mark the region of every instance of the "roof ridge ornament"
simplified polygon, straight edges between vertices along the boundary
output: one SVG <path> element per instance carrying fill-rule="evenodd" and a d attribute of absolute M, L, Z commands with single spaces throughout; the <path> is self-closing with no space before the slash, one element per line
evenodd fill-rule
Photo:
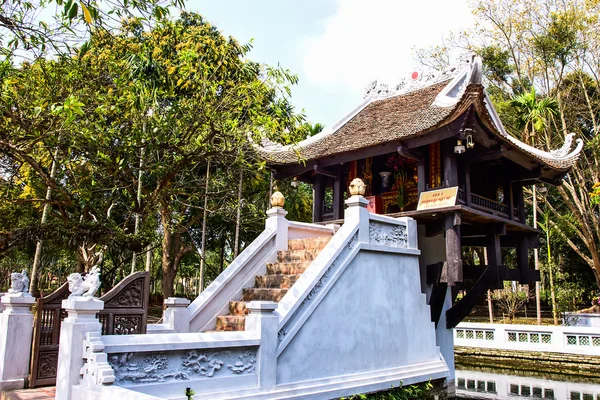
<path fill-rule="evenodd" d="M 388 84 L 384 83 L 379 83 L 376 79 L 372 81 L 367 86 L 363 98 L 380 99 L 404 94 L 424 88 L 454 78 L 466 69 L 472 65 L 473 56 L 469 55 L 468 57 L 461 58 L 459 62 L 440 71 L 431 68 L 427 68 L 421 71 L 414 71 L 410 74 L 410 78 L 403 77 L 391 90 Z"/>

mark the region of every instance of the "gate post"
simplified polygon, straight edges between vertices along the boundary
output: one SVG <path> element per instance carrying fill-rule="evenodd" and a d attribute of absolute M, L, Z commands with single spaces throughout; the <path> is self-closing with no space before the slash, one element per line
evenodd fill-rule
<path fill-rule="evenodd" d="M 0 391 L 20 389 L 24 388 L 25 380 L 29 372 L 29 362 L 31 349 L 33 328 L 33 315 L 29 309 L 35 302 L 35 298 L 27 293 L 17 293 L 15 294 L 6 294 L 1 298 L 1 302 L 5 309 L 0 315 Z"/>
<path fill-rule="evenodd" d="M 62 308 L 67 311 L 68 316 L 62 323 L 60 333 L 58 364 L 56 382 L 56 399 L 67 400 L 72 400 L 71 394 L 72 386 L 80 383 L 81 375 L 81 370 L 84 365 L 84 342 L 86 338 L 86 333 L 91 332 L 96 332 L 101 333 L 102 327 L 97 317 L 97 313 L 104 309 L 104 302 L 96 298 L 90 297 L 72 297 L 62 301 Z"/>

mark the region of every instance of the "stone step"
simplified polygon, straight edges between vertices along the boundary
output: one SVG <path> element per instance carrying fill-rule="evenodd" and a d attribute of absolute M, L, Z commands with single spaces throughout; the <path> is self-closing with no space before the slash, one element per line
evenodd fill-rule
<path fill-rule="evenodd" d="M 242 301 L 270 301 L 279 302 L 283 296 L 287 293 L 288 289 L 277 289 L 255 288 L 248 288 L 243 290 Z"/>
<path fill-rule="evenodd" d="M 300 262 L 279 263 L 281 262 L 273 263 L 267 263 L 267 274 L 270 275 L 279 274 L 290 275 L 301 274 L 307 269 L 310 264 L 310 261 L 304 261 Z"/>
<path fill-rule="evenodd" d="M 332 236 L 325 236 L 321 237 L 317 237 L 298 239 L 292 239 L 288 240 L 288 250 L 322 250 L 327 244 L 330 240 Z"/>
<path fill-rule="evenodd" d="M 287 289 L 291 288 L 301 275 L 301 274 L 288 275 L 280 274 L 274 274 L 270 275 L 256 276 L 255 279 L 255 288 L 272 288 Z"/>
<path fill-rule="evenodd" d="M 246 307 L 246 302 L 240 301 L 230 301 L 229 304 L 229 314 L 235 316 L 243 316 L 248 315 L 249 311 Z"/>
<path fill-rule="evenodd" d="M 285 251 L 277 251 L 277 262 L 289 262 L 308 261 L 312 261 L 316 257 L 320 250 L 289 250 Z"/>
<path fill-rule="evenodd" d="M 245 330 L 245 316 L 227 315 L 225 316 L 218 316 L 216 323 L 216 331 L 241 331 Z"/>

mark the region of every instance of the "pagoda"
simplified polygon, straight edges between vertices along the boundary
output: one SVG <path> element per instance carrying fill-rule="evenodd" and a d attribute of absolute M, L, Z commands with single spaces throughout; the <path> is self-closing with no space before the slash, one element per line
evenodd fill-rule
<path fill-rule="evenodd" d="M 574 133 L 567 135 L 562 148 L 547 152 L 528 145 L 506 131 L 486 91 L 482 78 L 482 63 L 480 57 L 472 57 L 463 63 L 440 72 L 414 73 L 394 87 L 373 82 L 367 88 L 363 102 L 329 129 L 294 145 L 285 146 L 265 140 L 254 148 L 266 160 L 278 180 L 289 178 L 311 184 L 314 190 L 313 222 L 343 224 L 344 201 L 349 183 L 358 176 L 366 183 L 370 212 L 396 217 L 412 217 L 418 222 L 423 285 L 428 287 L 433 320 L 439 323 L 448 286 L 453 306 L 446 310 L 445 320 L 447 328 L 452 328 L 464 318 L 488 289 L 502 288 L 504 280 L 528 283 L 539 280 L 539 272 L 529 267 L 529 250 L 538 246 L 538 231 L 527 224 L 523 187 L 541 182 L 557 186 L 576 162 L 584 142 L 579 138 L 573 150 Z M 486 249 L 486 265 L 463 266 L 462 247 L 482 247 Z M 502 248 L 515 248 L 518 268 L 508 268 L 502 257 Z M 456 297 L 460 289 L 468 289 L 459 302 Z"/>

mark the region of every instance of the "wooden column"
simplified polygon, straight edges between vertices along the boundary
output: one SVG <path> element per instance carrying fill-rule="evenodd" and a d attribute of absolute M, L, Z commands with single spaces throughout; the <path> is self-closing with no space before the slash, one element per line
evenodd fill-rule
<path fill-rule="evenodd" d="M 465 165 L 465 202 L 468 207 L 471 207 L 471 195 L 472 191 L 471 186 L 471 162 L 468 160 L 466 160 Z"/>
<path fill-rule="evenodd" d="M 523 234 L 519 236 L 517 246 L 516 245 L 517 264 L 520 271 L 520 276 L 519 283 L 524 284 L 528 284 L 530 279 L 529 272 L 528 246 L 527 241 L 527 235 Z"/>
<path fill-rule="evenodd" d="M 426 183 L 427 183 L 425 159 L 424 158 L 420 160 L 419 159 L 417 167 L 418 191 L 419 194 L 425 191 L 426 189 Z"/>
<path fill-rule="evenodd" d="M 507 190 L 508 190 L 505 194 L 506 197 L 507 195 L 508 202 L 509 218 L 510 220 L 514 220 L 514 211 L 515 207 L 514 202 L 514 194 L 513 185 L 509 183 L 507 186 Z"/>
<path fill-rule="evenodd" d="M 487 246 L 486 244 L 488 267 L 492 270 L 489 276 L 492 276 L 491 287 L 493 289 L 503 289 L 503 282 L 500 277 L 500 273 L 499 269 L 502 264 L 502 259 L 500 241 L 500 235 L 506 232 L 506 226 L 503 224 L 495 224 L 488 227 L 486 238 Z"/>
<path fill-rule="evenodd" d="M 443 274 L 443 282 L 447 282 L 449 286 L 453 286 L 458 282 L 463 282 L 463 269 L 460 231 L 461 217 L 459 212 L 451 213 L 445 214 L 445 224 L 446 258 L 446 268 Z"/>
<path fill-rule="evenodd" d="M 333 219 L 344 219 L 344 210 L 343 203 L 344 205 L 343 184 L 343 168 L 340 168 L 334 179 L 333 190 Z"/>
<path fill-rule="evenodd" d="M 324 186 L 324 177 L 318 173 L 315 178 L 315 182 L 313 188 L 314 191 L 313 196 L 313 222 L 318 222 L 322 221 L 322 216 L 324 196 L 325 187 Z"/>
<path fill-rule="evenodd" d="M 514 190 L 513 188 L 514 196 L 514 207 L 519 210 L 519 218 L 520 222 L 524 224 L 526 223 L 525 206 L 523 191 L 523 185 L 517 182 L 513 184 Z"/>
<path fill-rule="evenodd" d="M 458 186 L 458 169 L 456 155 L 454 152 L 454 144 L 453 139 L 449 139 L 442 143 L 442 152 L 443 174 L 443 181 L 442 185 L 445 187 L 451 187 Z"/>

